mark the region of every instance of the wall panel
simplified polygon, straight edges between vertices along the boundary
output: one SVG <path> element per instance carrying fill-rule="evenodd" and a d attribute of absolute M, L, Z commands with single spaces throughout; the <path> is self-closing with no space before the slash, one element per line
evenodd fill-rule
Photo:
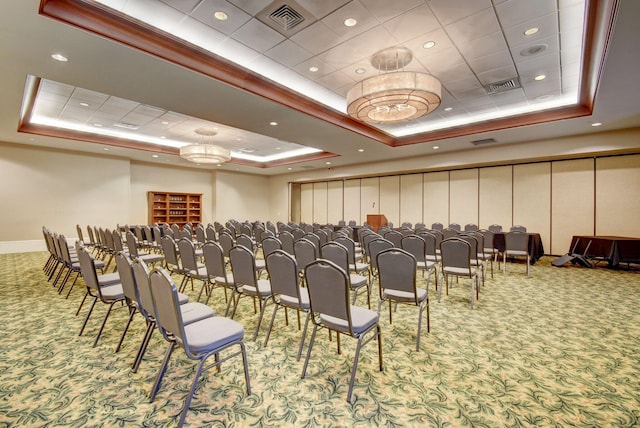
<path fill-rule="evenodd" d="M 423 222 L 423 216 L 422 212 L 423 208 L 423 174 L 409 174 L 400 176 L 400 214 L 399 223 L 408 222 L 414 225 L 419 222 Z"/>
<path fill-rule="evenodd" d="M 380 204 L 379 195 L 380 197 L 380 180 L 377 176 L 373 178 L 367 178 L 361 179 L 361 190 L 360 213 L 360 217 L 357 223 L 360 225 L 364 223 L 368 214 L 379 214 Z"/>
<path fill-rule="evenodd" d="M 360 179 L 344 180 L 344 219 L 347 223 L 352 220 L 358 223 L 360 218 L 361 198 L 361 192 Z"/>
<path fill-rule="evenodd" d="M 327 211 L 328 207 L 328 190 L 327 182 L 320 182 L 316 183 L 313 183 L 313 223 L 326 224 L 328 215 Z"/>
<path fill-rule="evenodd" d="M 466 223 L 478 224 L 478 169 L 474 169 L 458 170 L 451 171 L 450 178 L 450 222 L 460 224 L 463 228 Z"/>
<path fill-rule="evenodd" d="M 394 227 L 399 227 L 400 225 L 399 221 L 400 215 L 400 177 L 397 176 L 380 177 L 380 207 L 378 211 L 380 214 L 384 214 L 389 222 L 393 223 Z"/>
<path fill-rule="evenodd" d="M 441 172 L 425 173 L 423 176 L 424 181 L 423 194 L 423 202 L 424 222 L 429 229 L 432 223 L 439 222 L 446 226 L 449 224 L 449 171 L 443 171 Z"/>
<path fill-rule="evenodd" d="M 551 218 L 550 214 L 551 194 L 551 164 L 547 162 L 518 165 L 514 165 L 513 218 L 514 224 L 526 226 L 528 231 L 540 233 L 545 251 L 548 253 L 550 248 L 550 232 Z M 511 225 L 503 225 L 507 231 Z"/>
<path fill-rule="evenodd" d="M 343 181 L 330 181 L 328 184 L 327 194 L 328 204 L 328 209 L 327 222 L 332 224 L 337 225 L 340 220 L 343 220 L 343 200 L 344 196 L 343 189 Z"/>
<path fill-rule="evenodd" d="M 486 229 L 493 224 L 498 224 L 504 227 L 512 224 L 512 206 L 513 202 L 512 197 L 513 186 L 512 179 L 512 166 L 480 168 L 479 187 L 479 227 Z"/>
<path fill-rule="evenodd" d="M 612 235 L 634 237 L 640 237 L 640 154 L 630 156 L 619 156 L 604 158 L 598 158 L 596 162 L 596 210 L 595 229 L 597 235 Z"/>
<path fill-rule="evenodd" d="M 313 183 L 305 183 L 301 185 L 301 199 L 300 212 L 300 222 L 309 224 L 313 223 Z"/>
<path fill-rule="evenodd" d="M 576 234 L 592 235 L 594 231 L 594 159 L 583 159 L 582 160 L 552 161 L 551 188 L 551 247 L 545 250 L 550 254 L 560 255 L 570 251 L 571 237 Z"/>

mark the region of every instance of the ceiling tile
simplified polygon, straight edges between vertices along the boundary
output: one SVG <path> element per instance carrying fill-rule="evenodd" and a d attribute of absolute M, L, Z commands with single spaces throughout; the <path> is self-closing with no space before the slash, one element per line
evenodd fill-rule
<path fill-rule="evenodd" d="M 324 0 L 320 1 L 316 0 L 297 0 L 297 4 L 298 3 L 308 11 L 314 15 L 317 19 L 321 19 L 353 0 Z"/>
<path fill-rule="evenodd" d="M 292 67 L 312 57 L 312 54 L 291 41 L 287 39 L 277 45 L 264 53 L 268 57 L 288 67 Z"/>
<path fill-rule="evenodd" d="M 317 56 L 327 64 L 338 66 L 338 68 L 342 68 L 356 61 L 368 58 L 379 50 L 396 45 L 396 41 L 384 28 L 380 26 L 358 35 L 339 45 Z"/>
<path fill-rule="evenodd" d="M 231 35 L 252 18 L 251 16 L 228 2 L 224 2 L 211 0 L 203 0 L 194 10 L 190 15 L 198 20 L 227 35 Z M 214 17 L 215 11 L 221 11 L 226 13 L 228 17 L 226 20 L 219 20 Z"/>
<path fill-rule="evenodd" d="M 489 96 L 497 107 L 507 107 L 520 106 L 526 104 L 526 99 L 523 88 L 519 88 L 503 92 Z"/>
<path fill-rule="evenodd" d="M 391 1 L 387 0 L 363 0 L 362 4 L 381 24 L 399 15 L 408 13 L 421 4 L 424 8 L 424 2 L 421 0 L 395 0 Z"/>
<path fill-rule="evenodd" d="M 419 58 L 419 60 L 432 74 L 441 79 L 450 78 L 448 79 L 454 80 L 465 77 L 472 73 L 465 61 L 455 48 L 448 48 L 432 55 Z"/>
<path fill-rule="evenodd" d="M 194 44 L 212 52 L 216 52 L 219 46 L 227 39 L 227 35 L 226 35 L 207 25 L 206 24 L 191 17 L 188 17 L 175 28 L 175 35 L 188 42 Z"/>
<path fill-rule="evenodd" d="M 513 62 L 509 51 L 505 49 L 501 51 L 496 52 L 489 55 L 477 58 L 467 58 L 467 62 L 474 73 L 479 74 L 491 70 L 508 66 L 513 66 Z"/>
<path fill-rule="evenodd" d="M 188 15 L 201 0 L 159 0 L 170 6 Z"/>
<path fill-rule="evenodd" d="M 533 61 L 542 56 L 555 55 L 559 62 L 559 43 L 558 34 L 528 44 L 512 47 L 510 50 L 516 64 Z M 539 45 L 545 47 L 544 51 L 531 55 L 526 55 L 527 48 L 528 49 Z"/>
<path fill-rule="evenodd" d="M 506 66 L 498 68 L 480 73 L 477 73 L 477 77 L 482 85 L 499 82 L 516 77 L 517 77 L 517 72 L 515 66 L 511 65 Z"/>
<path fill-rule="evenodd" d="M 383 26 L 401 43 L 416 38 L 425 33 L 431 32 L 440 28 L 439 24 L 432 12 L 426 5 L 421 5 L 383 23 Z M 385 3 L 394 3 L 385 0 Z"/>
<path fill-rule="evenodd" d="M 461 45 L 456 44 L 461 53 L 468 59 L 473 59 L 487 56 L 500 51 L 507 50 L 508 47 L 501 32 L 497 32 L 486 36 L 469 40 L 465 44 Z"/>
<path fill-rule="evenodd" d="M 244 11 L 248 14 L 254 16 L 256 15 L 266 7 L 273 2 L 271 0 L 226 0 L 228 1 Z"/>
<path fill-rule="evenodd" d="M 518 24 L 504 29 L 505 37 L 509 46 L 513 47 L 522 45 L 535 43 L 550 36 L 558 33 L 558 15 L 554 12 L 541 17 Z M 524 31 L 531 28 L 539 28 L 538 32 L 532 35 L 528 36 L 524 34 Z"/>
<path fill-rule="evenodd" d="M 339 36 L 326 25 L 323 22 L 319 21 L 306 28 L 289 38 L 295 43 L 314 54 L 319 54 L 335 46 L 347 38 L 343 36 Z"/>
<path fill-rule="evenodd" d="M 445 26 L 445 30 L 449 35 L 452 41 L 462 50 L 467 44 L 473 40 L 485 37 L 489 35 L 497 33 L 501 31 L 500 25 L 492 8 L 488 8 L 451 24 Z"/>
<path fill-rule="evenodd" d="M 364 32 L 374 26 L 378 25 L 379 23 L 375 17 L 357 1 L 352 1 L 339 9 L 323 18 L 322 22 L 336 33 L 341 36 L 353 37 Z M 343 22 L 348 18 L 352 18 L 357 20 L 357 24 L 352 27 L 347 27 Z"/>
<path fill-rule="evenodd" d="M 457 97 L 457 94 L 481 88 L 480 84 L 475 76 L 470 76 L 465 78 L 457 80 L 448 80 L 446 83 L 446 87 L 449 92 L 455 97 Z"/>
<path fill-rule="evenodd" d="M 502 25 L 507 28 L 548 14 L 557 11 L 557 0 L 510 0 L 495 6 L 496 11 Z"/>
<path fill-rule="evenodd" d="M 471 15 L 484 9 L 491 7 L 492 5 L 490 0 L 430 0 L 428 4 L 438 18 L 442 25 L 447 25 Z"/>
<path fill-rule="evenodd" d="M 257 51 L 258 52 L 263 52 L 275 46 L 279 43 L 286 39 L 285 37 L 256 19 L 251 19 L 231 35 L 232 38 Z"/>

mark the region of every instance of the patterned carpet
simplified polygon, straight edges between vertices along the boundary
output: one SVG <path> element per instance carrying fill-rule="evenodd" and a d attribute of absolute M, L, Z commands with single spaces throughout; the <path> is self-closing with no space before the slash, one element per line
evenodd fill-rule
<path fill-rule="evenodd" d="M 378 372 L 375 341 L 363 348 L 351 404 L 345 401 L 356 341 L 343 337 L 343 354 L 338 356 L 326 333 L 318 335 L 305 380 L 300 378 L 303 361 L 295 361 L 299 334 L 293 316 L 288 327 L 280 310 L 268 348 L 262 347 L 266 329 L 265 324 L 257 342 L 249 341 L 257 321 L 250 299 L 242 299 L 236 319 L 244 324 L 253 394 L 247 397 L 240 358 L 225 363 L 220 374 L 210 371 L 202 379 L 187 416 L 186 426 L 278 426 L 314 427 L 319 426 L 459 427 L 574 426 L 621 427 L 640 426 L 640 274 L 635 271 L 550 266 L 551 258 L 545 257 L 532 267 L 532 278 L 525 277 L 523 264 L 509 264 L 507 274 L 498 273 L 487 281 L 474 310 L 469 309 L 469 284 L 461 280 L 439 304 L 431 287 L 431 333 L 424 330 L 420 352 L 415 351 L 417 310 L 401 305 L 391 326 L 385 311 L 382 317 L 384 372 Z M 68 300 L 56 293 L 41 272 L 47 253 L 0 254 L 0 295 L 4 304 L 0 316 L 4 335 L 0 355 L 0 426 L 57 427 L 175 426 L 196 367 L 179 349 L 175 353 L 155 402 L 148 403 L 150 388 L 166 347 L 157 331 L 138 373 L 130 369 L 145 326 L 141 317 L 135 320 L 120 353 L 113 353 L 128 314 L 125 308 L 115 310 L 96 349 L 91 346 L 107 305 L 98 304 L 83 336 L 78 334 L 87 306 L 78 317 L 73 316 L 85 291 L 80 279 Z M 210 303 L 218 313 L 223 313 L 224 297 L 219 289 Z"/>

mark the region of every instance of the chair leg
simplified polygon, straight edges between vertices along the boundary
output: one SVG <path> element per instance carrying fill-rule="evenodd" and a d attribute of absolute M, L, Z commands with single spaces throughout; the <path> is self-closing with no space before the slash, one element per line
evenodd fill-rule
<path fill-rule="evenodd" d="M 255 341 L 257 338 L 261 324 L 265 310 L 266 310 L 268 299 L 264 300 L 260 299 L 261 307 L 260 313 L 253 339 Z"/>
<path fill-rule="evenodd" d="M 360 351 L 362 346 L 362 335 L 358 339 L 358 343 L 356 348 L 353 366 L 349 384 L 349 387 L 347 397 L 347 402 L 351 401 L 352 392 L 355 379 L 355 375 L 357 370 L 358 363 Z"/>
<path fill-rule="evenodd" d="M 87 296 L 89 295 L 89 291 L 87 291 L 84 296 L 83 299 L 80 304 L 76 312 L 75 316 L 77 316 L 79 313 L 85 301 Z"/>
<path fill-rule="evenodd" d="M 157 374 L 150 396 L 150 404 L 154 401 L 158 391 L 161 385 L 162 380 L 167 368 L 168 364 L 170 358 L 174 348 L 175 348 L 176 344 L 175 342 L 170 342 L 166 352 L 165 357 L 161 366 Z"/>
<path fill-rule="evenodd" d="M 301 378 L 305 378 L 307 368 L 311 353 L 318 327 L 318 325 L 314 325 L 314 327 L 307 352 L 307 353 L 303 367 Z"/>
<path fill-rule="evenodd" d="M 133 372 L 136 373 L 141 363 L 147 348 L 149 342 L 153 334 L 155 327 L 155 322 L 151 322 L 147 321 L 147 328 L 145 332 L 145 336 L 144 336 L 133 364 L 132 369 Z"/>
<path fill-rule="evenodd" d="M 244 342 L 240 342 L 239 345 L 240 345 L 242 354 L 244 370 L 246 384 L 247 390 L 247 395 L 251 395 L 250 377 L 249 373 L 247 357 Z"/>
<path fill-rule="evenodd" d="M 309 321 L 311 316 L 311 311 L 307 312 L 307 315 L 304 326 L 304 330 L 303 330 L 299 347 L 297 357 L 297 361 L 299 361 L 301 356 L 301 354 L 304 344 L 306 338 L 306 334 Z"/>
<path fill-rule="evenodd" d="M 206 361 L 206 358 L 202 358 L 198 366 L 194 375 L 193 381 L 185 402 L 178 425 L 178 428 L 182 427 L 185 421 L 188 410 L 192 399 L 195 392 L 196 387 Z"/>
<path fill-rule="evenodd" d="M 77 280 L 81 273 L 79 270 L 76 274 L 75 278 L 70 287 L 65 298 L 66 299 L 68 299 L 75 284 Z"/>
<path fill-rule="evenodd" d="M 97 300 L 97 297 L 94 297 L 94 299 L 88 312 L 86 316 L 80 331 L 79 336 L 81 336 L 87 323 L 90 316 Z"/>
<path fill-rule="evenodd" d="M 270 335 L 274 322 L 277 311 L 281 305 L 275 304 L 270 323 L 267 332 L 263 345 L 263 348 L 267 346 Z"/>
<path fill-rule="evenodd" d="M 115 353 L 119 352 L 125 336 L 127 332 L 133 318 L 137 310 L 135 306 L 129 306 L 130 314 L 130 315 L 124 329 L 119 342 L 116 348 Z"/>
<path fill-rule="evenodd" d="M 113 301 L 109 306 L 104 318 L 102 324 L 96 337 L 94 341 L 93 346 L 95 348 L 105 326 L 107 320 L 110 314 L 112 308 L 116 301 Z"/>

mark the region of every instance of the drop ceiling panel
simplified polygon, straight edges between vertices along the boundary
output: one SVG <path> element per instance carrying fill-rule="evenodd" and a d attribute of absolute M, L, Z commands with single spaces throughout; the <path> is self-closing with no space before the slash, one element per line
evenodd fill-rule
<path fill-rule="evenodd" d="M 558 32 L 558 15 L 554 12 L 541 17 L 508 27 L 504 29 L 505 38 L 510 46 L 516 46 L 534 44 L 542 39 Z M 529 28 L 537 28 L 540 30 L 536 33 L 528 36 L 523 33 Z"/>
<path fill-rule="evenodd" d="M 499 33 L 501 29 L 493 9 L 488 8 L 449 25 L 445 25 L 445 29 L 455 44 L 463 50 L 464 46 L 473 40 L 482 38 L 492 34 Z"/>
<path fill-rule="evenodd" d="M 311 53 L 293 42 L 287 39 L 265 52 L 265 55 L 274 60 L 288 67 L 293 67 L 307 60 L 312 57 Z"/>
<path fill-rule="evenodd" d="M 317 19 L 321 19 L 340 8 L 352 0 L 324 0 L 320 1 L 316 0 L 297 0 L 298 4 L 302 6 L 308 11 L 312 13 Z"/>
<path fill-rule="evenodd" d="M 251 16 L 235 6 L 225 1 L 204 0 L 192 11 L 191 16 L 226 35 L 231 35 L 251 19 Z M 226 20 L 219 20 L 214 17 L 214 13 L 218 11 L 226 13 L 228 17 Z"/>
<path fill-rule="evenodd" d="M 456 42 L 456 45 L 465 58 L 472 59 L 483 57 L 508 49 L 508 47 L 505 41 L 502 33 L 499 32 L 491 34 L 485 36 L 468 40 L 462 43 Z"/>
<path fill-rule="evenodd" d="M 517 77 L 517 73 L 516 69 L 512 64 L 507 66 L 495 69 L 486 71 L 481 73 L 477 73 L 478 79 L 482 85 L 487 85 L 493 83 L 502 81 Z"/>
<path fill-rule="evenodd" d="M 340 37 L 323 22 L 319 21 L 306 28 L 293 36 L 289 39 L 308 50 L 314 54 L 319 54 L 347 39 L 344 36 Z"/>
<path fill-rule="evenodd" d="M 432 0 L 428 2 L 430 8 L 432 9 L 442 25 L 447 25 L 471 15 L 484 9 L 491 7 L 492 5 L 490 0 Z"/>
<path fill-rule="evenodd" d="M 201 0 L 160 0 L 164 3 L 180 11 L 185 14 L 189 14 L 194 8 Z"/>
<path fill-rule="evenodd" d="M 502 51 L 499 51 L 486 56 L 467 60 L 468 63 L 472 70 L 477 74 L 486 72 L 498 68 L 513 66 L 513 62 L 510 53 L 507 49 Z"/>
<path fill-rule="evenodd" d="M 234 39 L 247 46 L 259 52 L 263 52 L 272 48 L 285 39 L 285 37 L 256 19 L 251 19 L 231 35 Z"/>
<path fill-rule="evenodd" d="M 385 22 L 383 25 L 387 30 L 398 42 L 402 43 L 416 38 L 422 35 L 439 29 L 439 24 L 431 11 L 427 6 L 423 4 L 410 10 L 407 12 Z M 395 4 L 395 2 L 384 1 L 388 4 Z M 425 43 L 423 42 L 420 47 Z M 429 40 L 428 38 L 425 42 Z"/>
<path fill-rule="evenodd" d="M 376 18 L 358 1 L 351 1 L 339 9 L 322 19 L 323 23 L 337 34 L 341 36 L 353 37 L 379 24 Z M 344 22 L 348 18 L 357 19 L 357 25 L 350 27 L 346 26 Z"/>
<path fill-rule="evenodd" d="M 504 27 L 510 27 L 553 12 L 557 9 L 557 0 L 510 0 L 496 6 L 496 11 L 501 22 Z"/>
<path fill-rule="evenodd" d="M 248 14 L 254 16 L 257 14 L 270 4 L 273 0 L 226 0 L 228 1 L 244 11 Z"/>
<path fill-rule="evenodd" d="M 395 0 L 391 1 L 387 0 L 367 0 L 362 2 L 364 6 L 379 22 L 383 23 L 391 19 L 407 13 L 413 13 L 418 14 L 419 12 L 415 8 L 420 5 L 424 6 L 422 0 Z"/>

